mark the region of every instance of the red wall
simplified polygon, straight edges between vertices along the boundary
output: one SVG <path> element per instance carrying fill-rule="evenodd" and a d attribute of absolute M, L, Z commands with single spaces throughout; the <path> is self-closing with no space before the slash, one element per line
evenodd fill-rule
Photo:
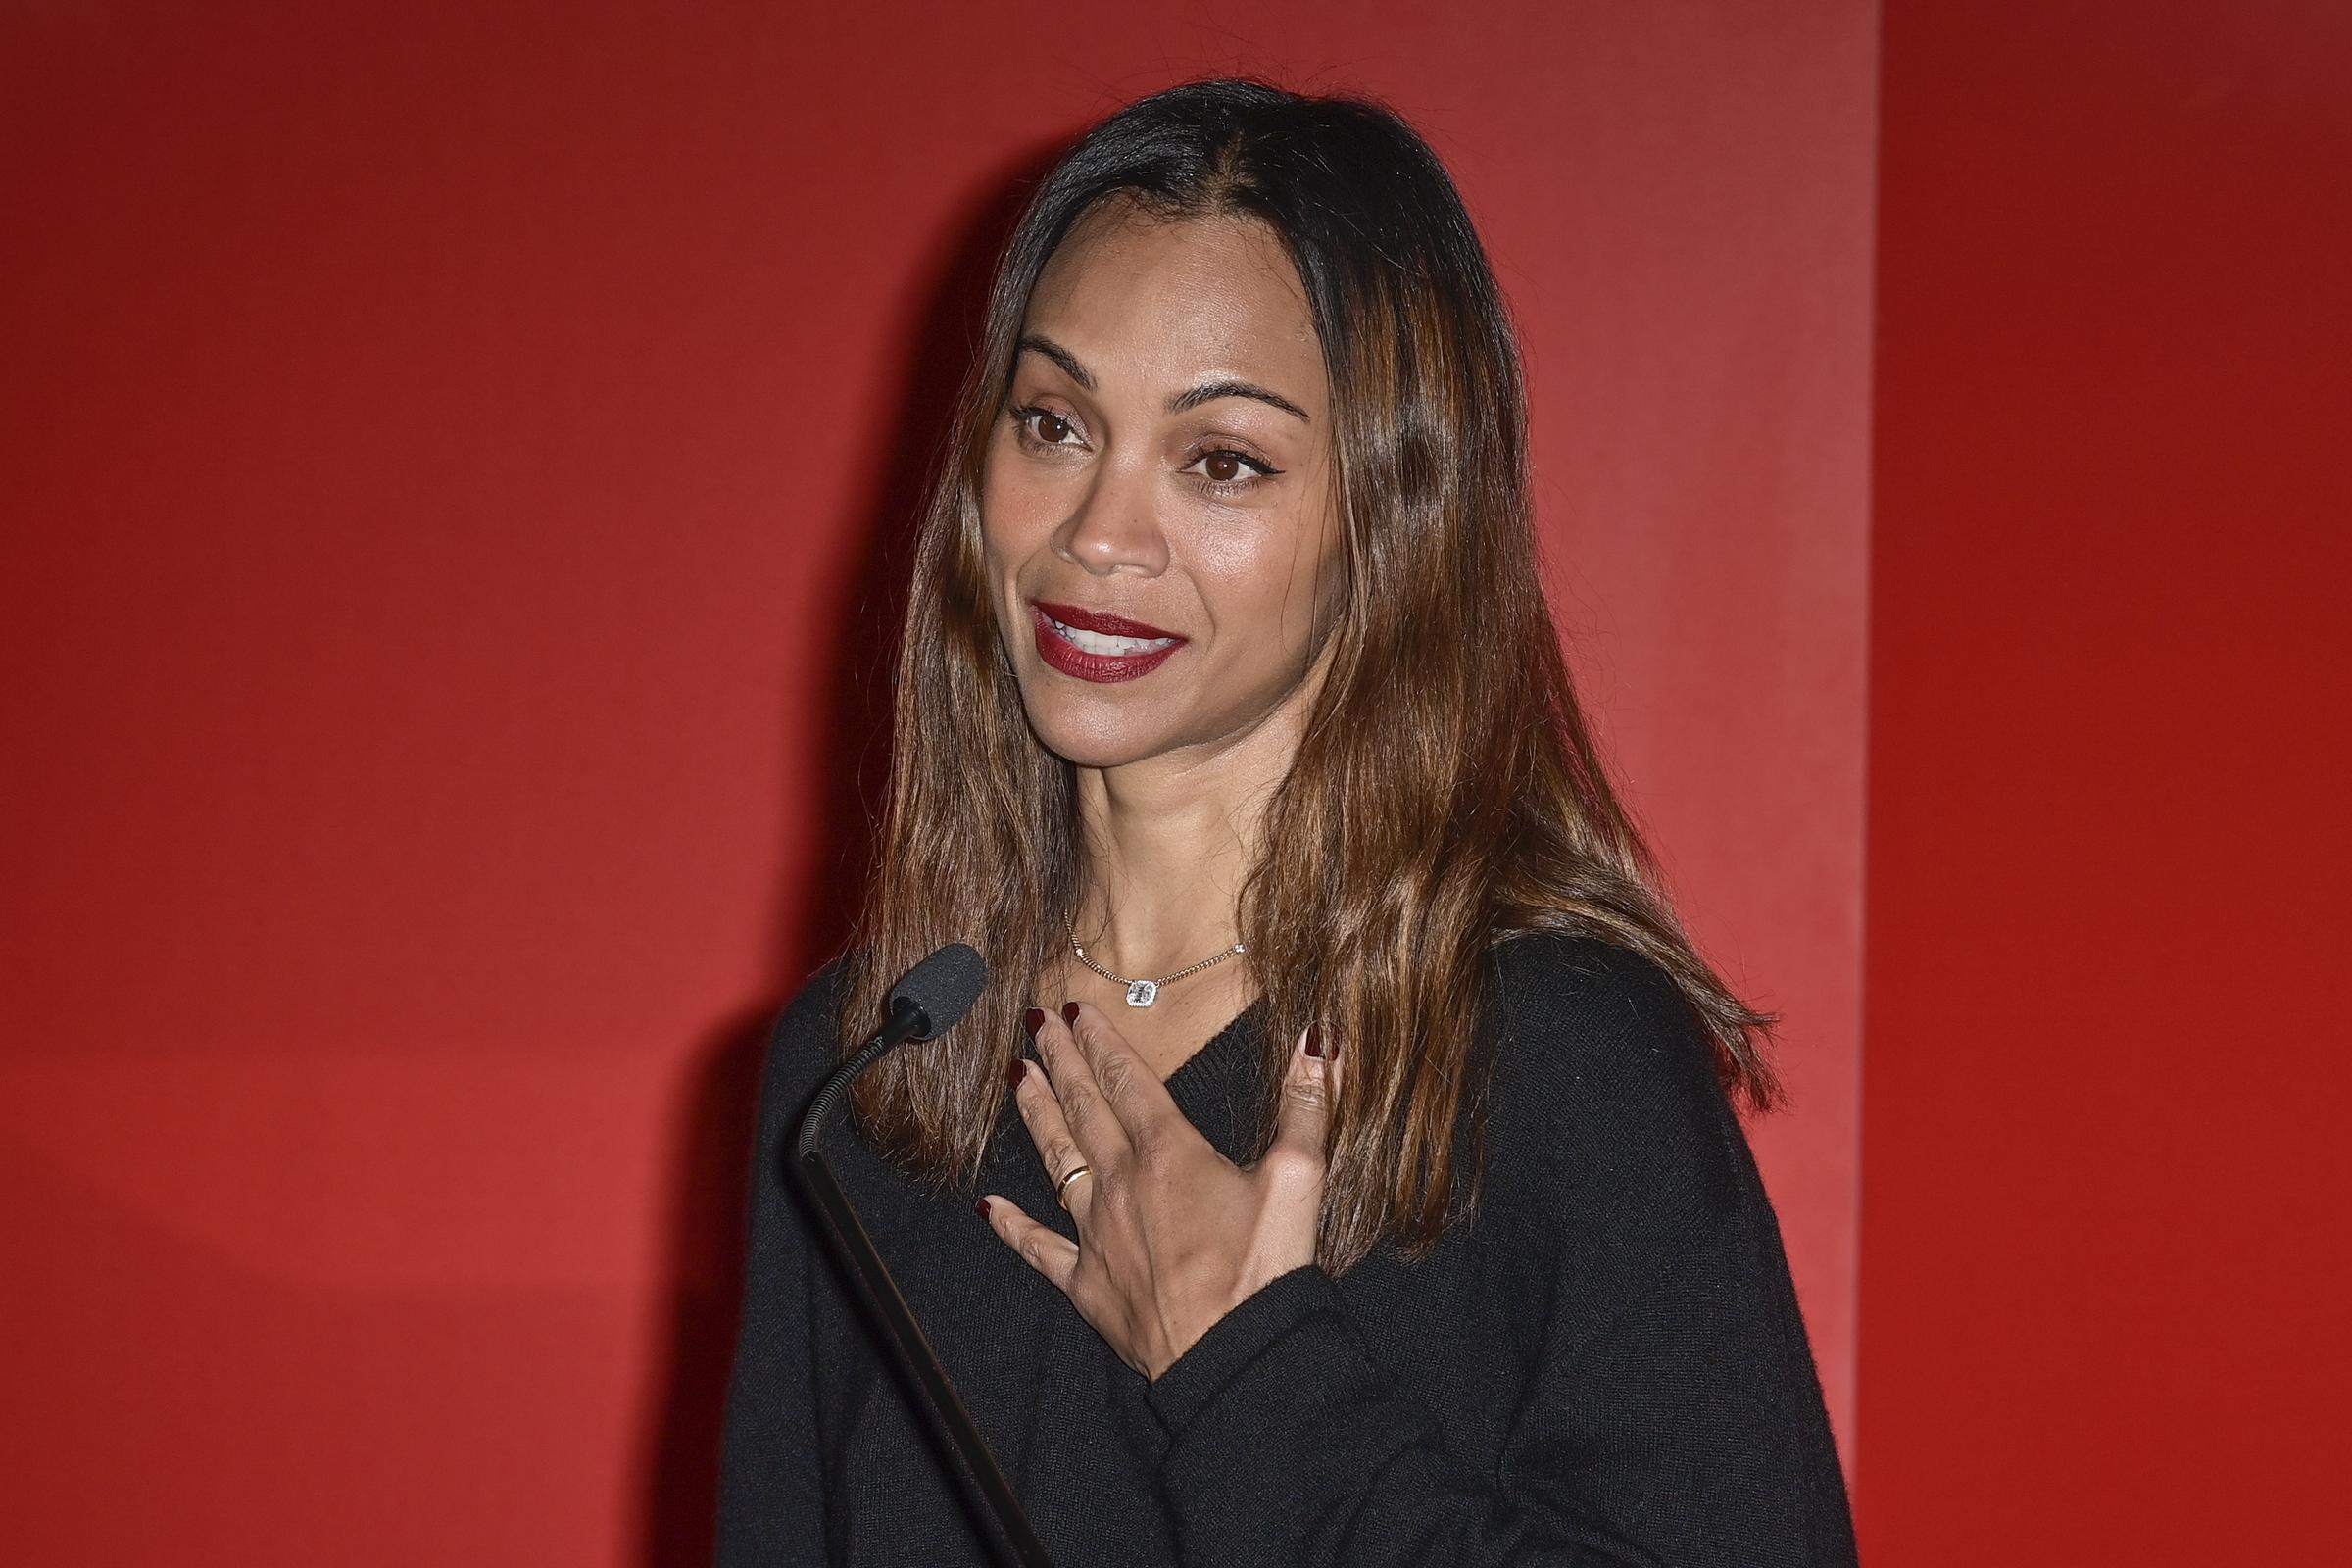
<path fill-rule="evenodd" d="M 2043 0 L 1949 0 L 1888 7 L 1884 76 L 1871 650 L 1867 1100 L 1858 1485 L 1865 1560 L 1908 1565 L 2317 1563 L 2343 1560 L 2347 1423 L 2345 1057 L 2341 990 L 2346 823 L 2352 402 L 2352 12 L 2333 2 L 2061 7 Z"/>
<path fill-rule="evenodd" d="M 1704 945 L 1786 1024 L 1796 1111 L 1758 1129 L 1842 1433 L 1852 1400 L 1873 17 L 1869 6 L 1524 7 L 1463 19 L 1417 3 L 1212 5 L 1169 15 L 961 7 L 229 3 L 13 6 L 0 33 L 0 441 L 10 564 L 0 575 L 0 884 L 8 889 L 0 1028 L 0 1557 L 12 1562 L 641 1563 L 706 1561 L 716 1404 L 730 1345 L 743 1147 L 762 1025 L 830 945 L 877 711 L 868 660 L 890 603 L 889 563 L 1015 177 L 1115 100 L 1221 68 L 1384 93 L 1422 122 L 1456 169 L 1527 336 L 1551 585 L 1599 719 Z"/>

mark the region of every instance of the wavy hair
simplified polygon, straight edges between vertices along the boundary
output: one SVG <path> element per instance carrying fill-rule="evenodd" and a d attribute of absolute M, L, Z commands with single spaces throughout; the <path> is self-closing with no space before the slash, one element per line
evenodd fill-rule
<path fill-rule="evenodd" d="M 1590 935 L 1642 953 L 1669 974 L 1712 1044 L 1718 1080 L 1761 1112 L 1785 1098 L 1762 1048 L 1778 1015 L 1751 1010 L 1701 958 L 1667 904 L 1653 857 L 1617 798 L 1575 695 L 1542 587 L 1530 503 L 1523 375 L 1515 330 L 1480 241 L 1450 177 L 1428 144 L 1389 107 L 1356 96 L 1305 97 L 1254 79 L 1195 80 L 1133 102 L 1088 130 L 1040 181 L 1004 247 L 914 544 L 910 595 L 897 654 L 892 760 L 875 859 L 847 954 L 840 1029 L 845 1053 L 870 1032 L 892 980 L 942 942 L 972 941 L 995 979 L 975 1010 L 938 1042 L 902 1048 L 866 1074 L 852 1096 L 858 1128 L 878 1150 L 940 1188 L 973 1180 L 1002 1106 L 1022 1012 L 1059 950 L 1080 894 L 1083 848 L 1073 768 L 1031 731 L 984 581 L 978 498 L 988 435 L 1003 407 L 1031 288 L 1075 220 L 1113 195 L 1166 220 L 1237 215 L 1267 225 L 1298 269 L 1328 370 L 1346 592 L 1328 671 L 1240 893 L 1239 927 L 1260 987 L 1266 1057 L 1254 1151 L 1270 1140 L 1289 1046 L 1311 1019 L 1346 1047 L 1348 1066 L 1333 1109 L 1318 1261 L 1342 1273 L 1385 1240 L 1416 1257 L 1476 1202 L 1483 1143 L 1477 1020 L 1492 1018 L 1491 945 L 1535 930 Z"/>

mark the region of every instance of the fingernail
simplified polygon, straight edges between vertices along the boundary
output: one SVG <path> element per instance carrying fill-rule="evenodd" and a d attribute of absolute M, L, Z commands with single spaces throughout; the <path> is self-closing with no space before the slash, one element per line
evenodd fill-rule
<path fill-rule="evenodd" d="M 1046 1019 L 1046 1014 L 1042 1008 L 1032 1007 L 1025 1012 L 1023 1019 L 1023 1026 L 1028 1035 L 1034 1039 Z"/>
<path fill-rule="evenodd" d="M 985 1198 L 978 1199 L 974 1205 L 975 1212 L 985 1219 L 989 1213 L 989 1200 Z"/>
<path fill-rule="evenodd" d="M 1064 1004 L 1061 1009 L 1061 1014 L 1065 1023 L 1074 1025 L 1077 1019 L 1079 1011 L 1079 1004 L 1073 1001 Z"/>
<path fill-rule="evenodd" d="M 1022 1081 L 1025 1074 L 1025 1059 L 1016 1055 L 1007 1063 L 1007 1082 L 1017 1088 Z"/>
<path fill-rule="evenodd" d="M 1310 1023 L 1303 1045 L 1304 1054 L 1309 1056 L 1320 1058 L 1324 1054 L 1320 1040 L 1320 1023 Z"/>

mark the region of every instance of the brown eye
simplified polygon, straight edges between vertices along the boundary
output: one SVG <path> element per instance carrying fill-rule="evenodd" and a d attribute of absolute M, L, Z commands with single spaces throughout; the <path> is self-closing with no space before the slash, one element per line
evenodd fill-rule
<path fill-rule="evenodd" d="M 1202 453 L 1186 466 L 1188 471 L 1200 471 L 1200 478 L 1209 492 L 1218 495 L 1236 495 L 1259 481 L 1283 471 L 1234 449 L 1213 449 Z"/>
<path fill-rule="evenodd" d="M 1083 438 L 1066 443 L 1064 437 L 1075 437 L 1078 429 L 1073 422 L 1037 406 L 1007 407 L 1006 415 L 1021 434 L 1023 442 L 1037 446 L 1054 447 L 1069 444 L 1083 447 Z"/>

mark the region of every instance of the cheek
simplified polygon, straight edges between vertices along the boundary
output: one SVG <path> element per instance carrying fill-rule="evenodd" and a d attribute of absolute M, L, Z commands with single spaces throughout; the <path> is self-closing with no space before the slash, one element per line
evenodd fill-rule
<path fill-rule="evenodd" d="M 992 464 L 983 475 L 979 491 L 982 543 L 992 573 L 1015 568 L 1049 543 L 1054 527 L 1053 509 L 1032 483 L 1024 482 L 1016 469 Z"/>
<path fill-rule="evenodd" d="M 1317 584 L 1312 557 L 1294 553 L 1291 538 L 1273 540 L 1223 540 L 1199 552 L 1191 559 L 1192 575 L 1222 639 L 1230 638 L 1236 653 L 1250 663 L 1270 666 L 1295 662 L 1299 649 L 1312 637 Z"/>
<path fill-rule="evenodd" d="M 1340 544 L 1324 462 L 1313 458 L 1299 463 L 1301 484 L 1279 505 L 1254 514 L 1187 530 L 1185 559 L 1202 584 L 1203 598 L 1213 597 L 1220 627 L 1230 620 L 1249 628 L 1250 641 L 1278 650 L 1286 661 L 1313 636 L 1320 595 L 1329 606 L 1331 585 L 1338 572 Z"/>

